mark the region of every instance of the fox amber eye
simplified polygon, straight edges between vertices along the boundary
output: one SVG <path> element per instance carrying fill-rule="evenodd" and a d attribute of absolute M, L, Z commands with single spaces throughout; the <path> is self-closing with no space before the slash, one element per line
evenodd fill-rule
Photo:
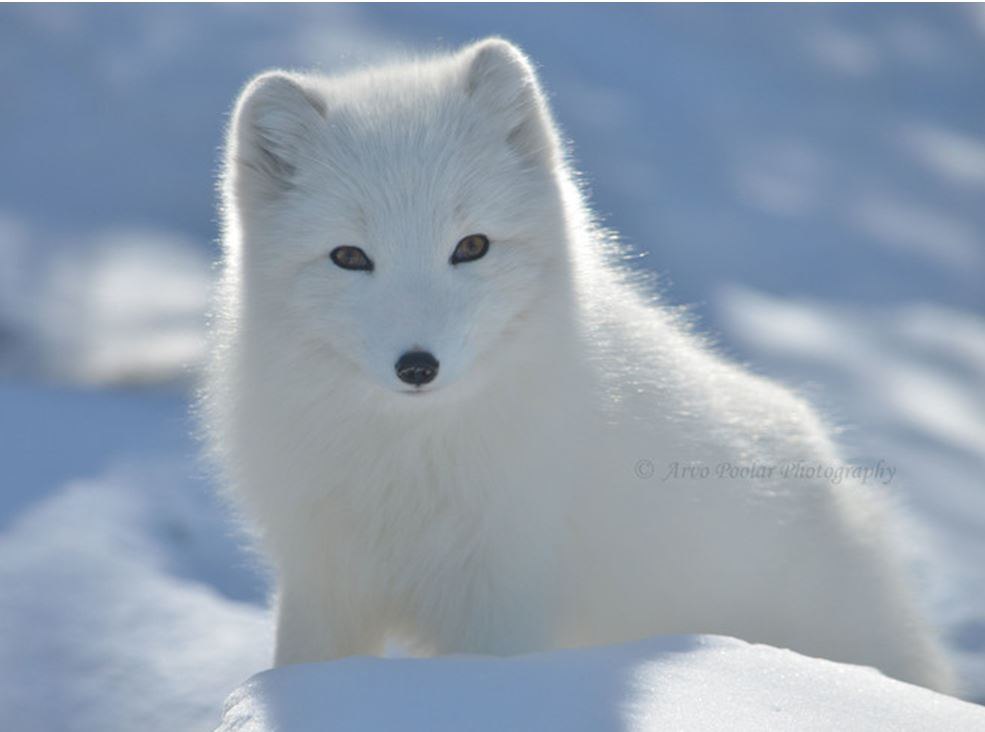
<path fill-rule="evenodd" d="M 485 235 L 479 234 L 474 234 L 465 237 L 460 240 L 452 254 L 450 260 L 451 264 L 456 264 L 473 261 L 479 259 L 485 255 L 489 248 L 489 240 Z"/>
<path fill-rule="evenodd" d="M 373 263 L 364 252 L 360 248 L 351 246 L 341 246 L 334 249 L 330 254 L 331 260 L 342 269 L 353 270 L 372 271 L 374 267 Z"/>

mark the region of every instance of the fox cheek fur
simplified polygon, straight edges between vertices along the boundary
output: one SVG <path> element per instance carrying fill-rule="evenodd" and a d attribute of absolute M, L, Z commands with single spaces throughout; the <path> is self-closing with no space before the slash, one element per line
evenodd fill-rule
<path fill-rule="evenodd" d="M 800 397 L 721 358 L 619 266 L 612 238 L 598 228 L 570 169 L 537 78 L 527 57 L 506 41 L 491 38 L 452 54 L 331 77 L 271 71 L 251 81 L 238 100 L 229 133 L 223 184 L 224 269 L 202 411 L 211 449 L 235 503 L 245 514 L 278 575 L 277 665 L 379 652 L 388 636 L 401 636 L 424 652 L 515 653 L 676 633 L 718 633 L 874 667 L 899 678 L 939 689 L 950 686 L 949 670 L 909 588 L 889 535 L 889 500 L 869 485 L 737 479 L 642 481 L 632 468 L 645 456 L 662 472 L 672 464 L 840 462 L 824 424 Z M 488 239 L 470 242 L 471 259 L 452 256 L 460 242 L 476 234 Z"/>

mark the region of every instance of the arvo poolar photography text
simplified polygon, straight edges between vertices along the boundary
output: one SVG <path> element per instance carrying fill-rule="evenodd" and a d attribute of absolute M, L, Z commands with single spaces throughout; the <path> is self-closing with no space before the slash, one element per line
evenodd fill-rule
<path fill-rule="evenodd" d="M 894 480 L 897 468 L 880 459 L 873 465 L 828 465 L 817 462 L 793 461 L 780 464 L 719 462 L 713 465 L 697 462 L 687 462 L 675 461 L 668 464 L 661 474 L 661 481 L 674 480 L 758 480 L 762 481 L 785 480 L 824 480 L 835 485 L 851 479 L 864 485 L 873 480 L 887 486 Z M 640 479 L 648 479 L 657 475 L 657 467 L 652 460 L 643 458 L 636 463 L 635 472 Z"/>

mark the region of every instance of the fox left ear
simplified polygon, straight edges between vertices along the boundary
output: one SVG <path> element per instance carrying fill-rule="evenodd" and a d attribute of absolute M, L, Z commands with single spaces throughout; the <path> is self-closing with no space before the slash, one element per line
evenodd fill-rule
<path fill-rule="evenodd" d="M 552 166 L 559 160 L 559 143 L 545 98 L 531 64 L 524 54 L 512 44 L 500 38 L 489 38 L 470 46 L 463 52 L 466 57 L 465 90 L 467 95 L 475 100 L 489 116 L 503 126 L 504 140 L 525 158 Z"/>
<path fill-rule="evenodd" d="M 257 76 L 246 86 L 237 103 L 230 132 L 230 162 L 235 172 L 236 188 L 241 191 L 257 189 L 268 196 L 291 188 L 300 161 L 305 157 L 324 125 L 326 112 L 324 104 L 305 84 L 304 78 L 284 71 L 270 71 Z"/>

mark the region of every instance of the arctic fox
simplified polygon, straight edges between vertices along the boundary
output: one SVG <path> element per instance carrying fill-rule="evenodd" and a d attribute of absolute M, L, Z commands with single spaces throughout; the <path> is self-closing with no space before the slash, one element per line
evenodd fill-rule
<path fill-rule="evenodd" d="M 278 575 L 276 665 L 377 653 L 389 637 L 405 638 L 424 653 L 516 654 L 553 648 L 618 642 L 656 634 L 714 633 L 793 649 L 805 654 L 870 665 L 900 679 L 939 689 L 949 686 L 947 667 L 905 584 L 903 571 L 887 539 L 885 499 L 869 485 L 744 472 L 720 473 L 717 465 L 840 464 L 824 428 L 811 408 L 791 392 L 720 358 L 617 264 L 611 239 L 596 226 L 568 163 L 544 95 L 528 58 L 504 39 L 486 39 L 452 54 L 332 77 L 273 71 L 258 76 L 241 92 L 230 127 L 223 184 L 225 268 L 205 404 L 207 430 L 232 492 L 253 523 Z"/>

